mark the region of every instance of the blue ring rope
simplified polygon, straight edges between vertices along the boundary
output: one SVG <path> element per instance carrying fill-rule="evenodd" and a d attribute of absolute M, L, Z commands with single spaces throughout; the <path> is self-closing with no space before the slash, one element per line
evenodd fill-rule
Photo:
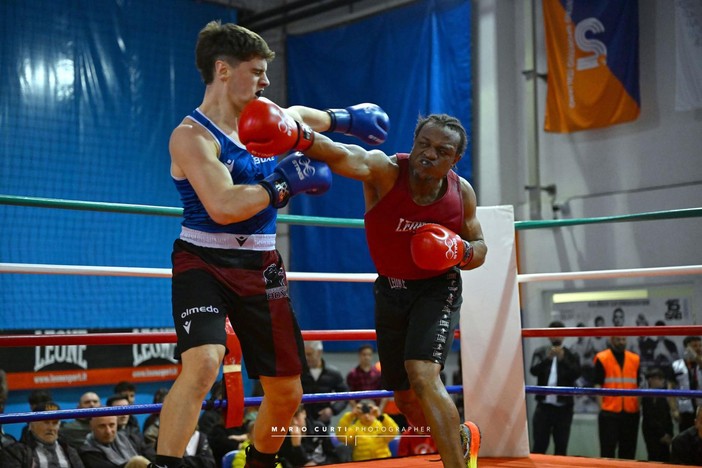
<path fill-rule="evenodd" d="M 85 418 L 101 416 L 157 413 L 161 412 L 162 404 L 143 404 L 108 407 L 88 408 L 34 412 L 0 414 L 0 425 L 22 422 L 53 419 L 62 419 Z M 633 389 L 619 389 L 579 387 L 525 386 L 525 393 L 530 394 L 629 396 L 658 397 L 671 397 L 702 398 L 702 390 Z M 395 392 L 383 390 L 377 391 L 367 391 L 309 394 L 302 397 L 302 403 L 314 403 L 345 400 L 375 399 L 392 397 Z M 203 401 L 202 409 L 224 409 L 228 405 L 226 400 Z M 244 401 L 244 406 L 260 406 L 263 397 L 246 397 Z M 463 386 L 446 386 L 448 393 L 462 393 Z"/>

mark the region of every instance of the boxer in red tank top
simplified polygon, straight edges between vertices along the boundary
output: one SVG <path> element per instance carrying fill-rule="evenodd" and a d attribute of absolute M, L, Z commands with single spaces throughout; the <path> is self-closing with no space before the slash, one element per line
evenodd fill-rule
<path fill-rule="evenodd" d="M 480 436 L 477 426 L 469 422 L 460 425 L 458 411 L 440 379 L 440 372 L 445 362 L 459 318 L 462 290 L 460 271 L 477 268 L 484 263 L 487 250 L 480 224 L 476 216 L 477 201 L 473 187 L 452 170 L 466 149 L 467 135 L 459 120 L 444 114 L 434 114 L 420 119 L 415 129 L 413 146 L 410 153 L 390 156 L 379 150 L 366 150 L 358 146 L 337 143 L 320 134 L 304 135 L 312 143 L 304 151 L 309 157 L 326 162 L 334 172 L 363 182 L 366 233 L 371 255 L 379 274 L 374 287 L 377 340 L 384 388 L 394 390 L 396 403 L 415 429 L 429 428 L 445 467 L 476 467 Z M 272 148 L 279 149 L 284 138 L 274 121 L 264 131 Z M 265 154 L 267 143 L 259 138 L 255 148 Z"/>

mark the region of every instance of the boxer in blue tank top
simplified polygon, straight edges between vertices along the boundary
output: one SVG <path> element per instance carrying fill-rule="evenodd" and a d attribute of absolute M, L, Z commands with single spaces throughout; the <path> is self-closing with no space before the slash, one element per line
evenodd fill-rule
<path fill-rule="evenodd" d="M 292 155 L 280 160 L 251 155 L 240 142 L 238 131 L 239 117 L 247 103 L 257 100 L 268 85 L 267 67 L 274 54 L 260 36 L 240 26 L 212 21 L 200 31 L 196 47 L 196 63 L 206 86 L 202 103 L 173 130 L 169 143 L 172 176 L 184 208 L 181 232 L 173 247 L 172 310 L 178 340 L 176 350 L 183 367 L 163 404 L 157 453 L 153 467 L 172 468 L 182 466 L 182 458 L 198 419 L 202 404 L 217 376 L 226 349 L 225 316 L 229 318 L 238 337 L 249 376 L 260 379 L 265 395 L 257 416 L 254 440 L 247 450 L 247 467 L 273 467 L 283 438 L 272 436 L 272 429 L 288 425 L 301 400 L 300 376 L 304 360 L 302 337 L 290 302 L 284 265 L 275 245 L 277 208 L 283 207 L 291 196 L 304 192 L 323 193 L 331 184 L 331 175 L 326 164 L 310 160 L 302 155 Z M 372 136 L 370 143 L 382 143 L 384 135 L 368 135 L 366 121 L 371 118 L 354 109 L 317 110 L 299 105 L 283 110 L 288 116 L 316 131 L 337 131 L 367 139 Z"/>

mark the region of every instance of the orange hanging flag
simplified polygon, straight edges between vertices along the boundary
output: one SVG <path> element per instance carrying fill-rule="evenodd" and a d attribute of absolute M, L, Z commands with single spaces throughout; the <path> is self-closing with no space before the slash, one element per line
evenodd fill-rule
<path fill-rule="evenodd" d="M 543 0 L 543 7 L 548 67 L 548 78 L 545 125 L 546 131 L 563 133 L 603 127 L 635 120 L 640 112 L 638 43 L 638 0 Z"/>

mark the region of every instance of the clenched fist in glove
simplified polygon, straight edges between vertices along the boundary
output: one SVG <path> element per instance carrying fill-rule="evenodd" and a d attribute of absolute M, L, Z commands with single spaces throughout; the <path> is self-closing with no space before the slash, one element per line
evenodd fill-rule
<path fill-rule="evenodd" d="M 269 157 L 286 153 L 291 150 L 303 151 L 311 146 L 314 140 L 314 133 L 310 127 L 293 119 L 274 103 L 264 98 L 260 98 L 250 102 L 245 106 L 239 119 L 238 129 L 239 139 L 251 154 L 263 157 Z"/>
<path fill-rule="evenodd" d="M 344 109 L 327 109 L 326 112 L 331 116 L 331 124 L 329 131 L 355 136 L 360 139 L 369 144 L 377 145 L 383 143 L 386 139 L 389 126 L 389 117 L 377 104 L 363 103 Z"/>
<path fill-rule="evenodd" d="M 426 224 L 417 229 L 410 242 L 411 255 L 413 260 L 418 267 L 428 270 L 446 270 L 456 265 L 463 267 L 469 263 L 473 255 L 473 248 L 471 244 L 449 229 L 439 224 Z"/>
<path fill-rule="evenodd" d="M 287 205 L 290 197 L 302 192 L 319 195 L 327 191 L 331 187 L 332 175 L 331 170 L 326 163 L 311 159 L 300 153 L 294 153 L 281 160 L 272 173 L 259 183 L 268 191 L 271 201 L 271 205 L 276 208 L 281 208 Z"/>

